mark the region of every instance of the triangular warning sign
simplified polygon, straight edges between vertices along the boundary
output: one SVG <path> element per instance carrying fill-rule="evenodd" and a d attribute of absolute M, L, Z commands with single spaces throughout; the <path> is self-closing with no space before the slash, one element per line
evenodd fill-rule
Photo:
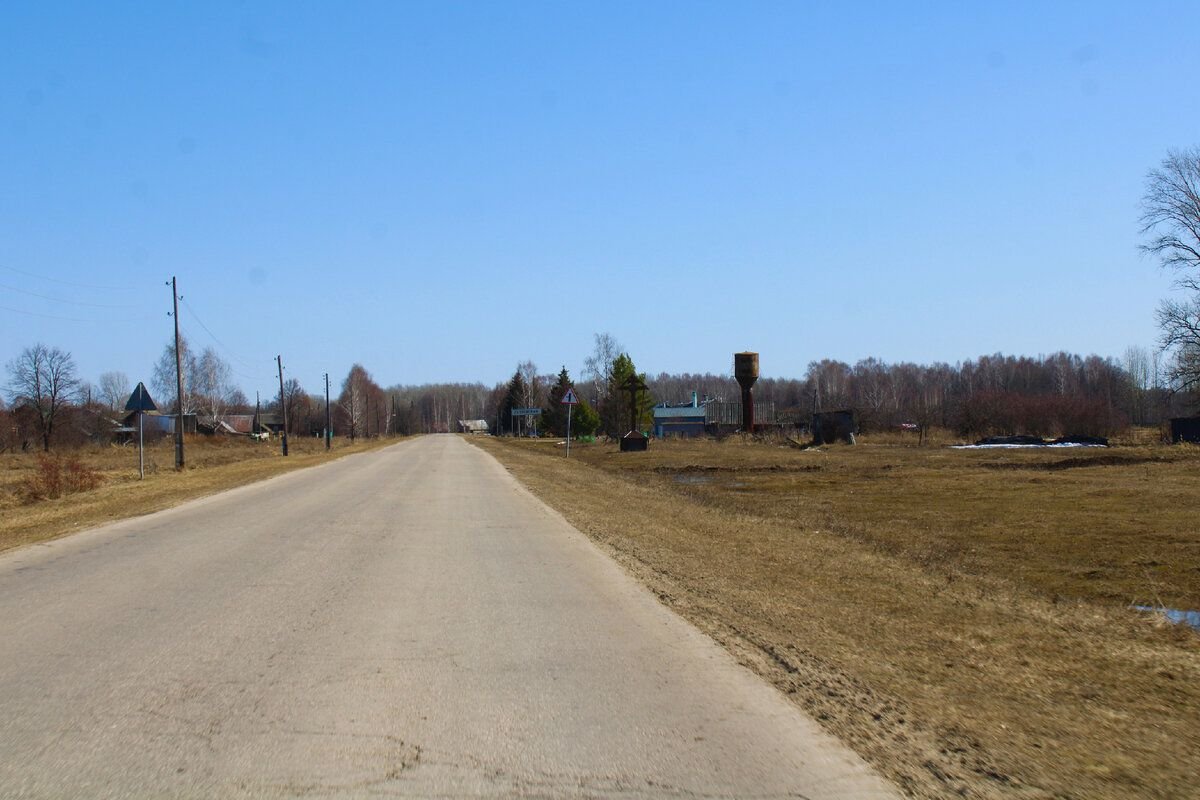
<path fill-rule="evenodd" d="M 156 411 L 157 407 L 142 382 L 140 382 L 130 396 L 125 406 L 125 411 Z"/>
<path fill-rule="evenodd" d="M 580 403 L 572 388 L 568 388 L 568 389 L 562 398 L 561 403 L 565 405 L 574 405 Z"/>

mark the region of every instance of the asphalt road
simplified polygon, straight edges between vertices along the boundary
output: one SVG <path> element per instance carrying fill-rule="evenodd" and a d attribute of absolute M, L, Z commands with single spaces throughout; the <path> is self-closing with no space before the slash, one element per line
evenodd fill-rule
<path fill-rule="evenodd" d="M 893 790 L 768 686 L 666 608 L 566 522 L 526 492 L 489 456 L 456 437 L 434 435 L 224 493 L 167 511 L 0 555 L 0 797 L 739 797 L 893 797 Z"/>

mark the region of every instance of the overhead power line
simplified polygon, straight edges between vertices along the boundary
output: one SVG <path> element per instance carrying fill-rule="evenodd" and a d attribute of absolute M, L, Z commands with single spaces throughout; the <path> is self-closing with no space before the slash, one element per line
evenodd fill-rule
<path fill-rule="evenodd" d="M 197 322 L 200 326 L 227 355 L 250 369 L 257 369 L 256 365 L 235 353 L 219 338 L 210 329 L 199 316 L 191 305 L 181 297 L 180 302 L 185 308 L 193 320 Z M 249 376 L 243 375 L 243 377 L 258 379 L 256 376 Z"/>
<path fill-rule="evenodd" d="M 128 287 L 107 286 L 103 285 L 88 284 L 64 280 L 17 269 L 6 265 L 0 264 L 0 268 L 13 273 L 54 283 L 79 288 L 108 291 L 127 291 Z"/>
<path fill-rule="evenodd" d="M 95 320 L 88 320 L 40 313 L 17 309 L 4 306 L 0 306 L 0 310 L 36 317 L 61 321 L 69 321 L 73 322 L 105 324 Z"/>
<path fill-rule="evenodd" d="M 119 305 L 94 303 L 83 301 L 78 301 L 55 297 L 38 293 L 1 283 L 0 284 L 0 289 L 3 289 L 54 302 L 80 306 L 96 308 L 125 310 L 136 308 L 136 306 L 125 304 Z"/>
<path fill-rule="evenodd" d="M 114 324 L 115 322 L 155 320 L 160 319 L 156 316 L 122 317 L 118 320 L 109 319 L 105 320 L 95 319 L 87 319 L 36 312 L 4 306 L 0 306 L 1 310 L 29 316 L 55 320 L 107 326 Z"/>

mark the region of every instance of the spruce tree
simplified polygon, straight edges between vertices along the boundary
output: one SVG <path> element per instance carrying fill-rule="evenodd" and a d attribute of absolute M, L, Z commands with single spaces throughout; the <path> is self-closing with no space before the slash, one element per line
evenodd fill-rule
<path fill-rule="evenodd" d="M 512 409 L 521 407 L 526 393 L 525 382 L 519 370 L 513 376 L 509 383 L 508 389 L 501 406 L 500 425 L 503 432 L 511 434 L 519 430 L 519 424 L 512 415 Z"/>
<path fill-rule="evenodd" d="M 628 432 L 630 421 L 630 394 L 625 385 L 630 378 L 636 377 L 645 383 L 646 377 L 644 373 L 638 374 L 630 355 L 622 353 L 614 359 L 606 392 L 601 404 L 600 415 L 603 430 L 610 436 L 619 437 Z M 653 401 L 648 391 L 638 393 L 638 401 L 636 423 L 639 430 L 651 424 Z"/>
<path fill-rule="evenodd" d="M 548 405 L 542 412 L 542 423 L 547 431 L 556 436 L 565 436 L 567 424 L 567 409 L 561 402 L 563 397 L 572 385 L 568 371 L 562 366 L 556 382 L 549 390 Z"/>

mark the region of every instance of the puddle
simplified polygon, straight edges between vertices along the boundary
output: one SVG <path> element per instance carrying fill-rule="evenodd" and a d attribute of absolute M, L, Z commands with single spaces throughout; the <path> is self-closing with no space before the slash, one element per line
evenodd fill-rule
<path fill-rule="evenodd" d="M 1163 614 L 1170 622 L 1178 624 L 1184 623 L 1200 631 L 1200 611 L 1196 610 L 1184 610 L 1137 605 L 1131 607 L 1138 611 L 1158 613 Z"/>
<path fill-rule="evenodd" d="M 707 484 L 712 482 L 713 478 L 710 476 L 691 473 L 685 474 L 680 473 L 673 476 L 673 480 L 678 484 L 692 485 Z"/>
<path fill-rule="evenodd" d="M 1044 443 L 1040 444 L 1030 443 L 1023 443 L 1019 444 L 983 444 L 961 445 L 951 445 L 950 449 L 968 450 L 979 449 L 1052 449 L 1079 448 L 1102 448 L 1108 446 L 1104 445 L 1085 443 Z"/>

